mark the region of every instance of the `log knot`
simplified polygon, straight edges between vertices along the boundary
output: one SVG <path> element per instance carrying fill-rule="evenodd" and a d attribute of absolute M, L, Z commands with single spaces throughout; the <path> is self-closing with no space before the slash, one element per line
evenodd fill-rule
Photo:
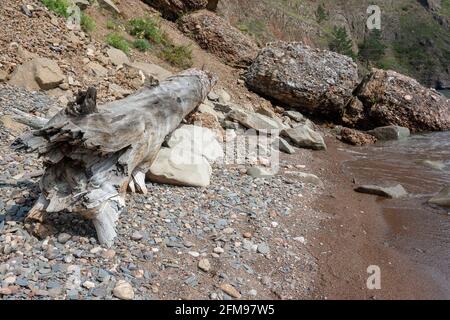
<path fill-rule="evenodd" d="M 75 98 L 75 101 L 69 102 L 66 109 L 66 113 L 73 116 L 86 115 L 98 112 L 97 105 L 97 91 L 95 87 L 90 87 L 85 91 L 79 91 Z"/>

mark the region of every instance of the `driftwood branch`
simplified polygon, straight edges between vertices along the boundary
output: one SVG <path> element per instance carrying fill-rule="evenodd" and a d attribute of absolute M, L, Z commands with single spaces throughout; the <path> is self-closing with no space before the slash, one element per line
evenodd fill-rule
<path fill-rule="evenodd" d="M 176 129 L 180 122 L 204 100 L 214 84 L 216 80 L 205 72 L 197 70 L 188 70 L 161 83 L 155 87 L 147 87 L 128 97 L 96 108 L 96 90 L 91 88 L 85 93 L 79 93 L 75 102 L 60 112 L 39 129 L 25 134 L 16 140 L 12 147 L 30 152 L 38 152 L 45 162 L 45 172 L 40 182 L 42 195 L 31 211 L 30 218 L 42 222 L 44 213 L 57 212 L 74 212 L 93 220 L 100 243 L 111 246 L 116 235 L 115 227 L 120 213 L 125 205 L 125 193 L 127 189 L 146 193 L 145 175 L 149 168 L 166 136 Z"/>

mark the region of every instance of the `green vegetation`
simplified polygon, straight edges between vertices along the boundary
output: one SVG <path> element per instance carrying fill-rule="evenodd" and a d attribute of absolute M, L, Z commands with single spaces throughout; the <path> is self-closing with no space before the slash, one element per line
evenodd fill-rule
<path fill-rule="evenodd" d="M 107 43 L 113 47 L 121 50 L 126 53 L 130 52 L 129 51 L 129 44 L 127 40 L 121 35 L 118 33 L 111 33 L 107 36 L 106 41 Z"/>
<path fill-rule="evenodd" d="M 95 29 L 96 25 L 94 19 L 85 13 L 83 12 L 81 15 L 81 22 L 80 20 L 81 27 L 84 32 L 89 33 L 93 31 Z"/>
<path fill-rule="evenodd" d="M 116 30 L 118 29 L 118 25 L 115 20 L 108 19 L 106 23 L 106 28 L 110 30 Z"/>
<path fill-rule="evenodd" d="M 60 16 L 67 17 L 65 18 L 69 17 L 69 14 L 68 9 L 70 6 L 70 4 L 68 0 L 41 0 L 42 3 L 51 11 L 55 13 Z"/>
<path fill-rule="evenodd" d="M 144 52 L 150 49 L 151 47 L 151 46 L 148 40 L 144 39 L 136 39 L 133 43 L 133 47 L 137 49 L 142 52 Z"/>
<path fill-rule="evenodd" d="M 160 29 L 159 22 L 154 19 L 150 18 L 137 18 L 129 21 L 128 23 L 129 29 L 128 29 L 130 34 L 140 39 L 146 39 L 156 44 L 160 44 L 168 41 L 165 33 Z"/>
<path fill-rule="evenodd" d="M 161 28 L 159 20 L 149 17 L 144 18 L 139 18 L 131 19 L 127 24 L 127 29 L 129 34 L 137 38 L 134 42 L 134 47 L 141 51 L 152 49 L 156 54 L 169 63 L 177 67 L 184 68 L 189 68 L 192 64 L 192 51 L 189 46 L 177 45 L 173 43 L 173 42 Z"/>
<path fill-rule="evenodd" d="M 385 53 L 386 46 L 384 44 L 382 39 L 382 35 L 380 30 L 374 29 L 376 30 L 371 31 L 359 47 L 359 59 L 369 65 L 370 62 L 378 63 L 383 57 Z"/>
<path fill-rule="evenodd" d="M 450 0 L 442 0 L 440 15 L 441 14 L 445 16 L 450 17 Z"/>
<path fill-rule="evenodd" d="M 182 68 L 189 68 L 192 64 L 192 49 L 188 46 L 170 44 L 166 46 L 161 50 L 160 55 L 166 61 L 175 66 Z"/>
<path fill-rule="evenodd" d="M 331 36 L 332 37 L 329 43 L 329 48 L 333 51 L 341 54 L 346 55 L 352 58 L 356 58 L 352 48 L 352 41 L 348 35 L 346 29 L 343 27 L 334 27 Z"/>
<path fill-rule="evenodd" d="M 318 9 L 316 11 L 316 15 L 317 21 L 319 24 L 323 22 L 324 21 L 328 20 L 328 14 L 325 9 L 323 5 L 321 4 L 319 4 Z"/>

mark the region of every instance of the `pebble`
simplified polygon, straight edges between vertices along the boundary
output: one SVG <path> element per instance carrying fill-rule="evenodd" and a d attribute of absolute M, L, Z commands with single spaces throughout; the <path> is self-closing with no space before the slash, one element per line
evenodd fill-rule
<path fill-rule="evenodd" d="M 224 292 L 230 296 L 234 298 L 240 299 L 241 297 L 241 295 L 237 289 L 236 291 L 236 288 L 229 284 L 225 283 L 221 285 L 220 284 L 220 289 Z"/>
<path fill-rule="evenodd" d="M 96 286 L 94 282 L 89 281 L 85 281 L 83 284 L 83 287 L 89 290 L 95 288 L 95 286 Z"/>
<path fill-rule="evenodd" d="M 257 247 L 257 252 L 263 254 L 267 254 L 271 251 L 270 250 L 269 246 L 265 243 L 260 243 Z"/>
<path fill-rule="evenodd" d="M 299 237 L 294 238 L 294 240 L 299 242 L 303 244 L 305 244 L 306 241 L 304 237 L 301 236 Z"/>
<path fill-rule="evenodd" d="M 118 298 L 124 300 L 130 300 L 134 299 L 134 293 L 133 288 L 130 283 L 127 282 L 123 280 L 119 280 L 116 284 L 113 290 L 113 295 Z"/>
<path fill-rule="evenodd" d="M 220 254 L 224 253 L 224 249 L 220 247 L 217 247 L 213 249 L 214 253 Z"/>
<path fill-rule="evenodd" d="M 143 237 L 143 234 L 137 231 L 136 231 L 131 235 L 131 239 L 135 241 L 139 241 L 143 239 L 144 235 Z"/>
<path fill-rule="evenodd" d="M 114 250 L 110 249 L 107 250 L 102 253 L 102 257 L 106 259 L 111 259 L 115 257 L 116 253 Z"/>
<path fill-rule="evenodd" d="M 202 258 L 198 263 L 198 268 L 203 271 L 205 272 L 209 272 L 211 268 L 211 266 L 209 260 L 206 258 Z"/>
<path fill-rule="evenodd" d="M 95 254 L 96 254 L 102 251 L 103 250 L 102 248 L 98 246 L 99 247 L 95 247 L 90 250 L 90 253 Z"/>
<path fill-rule="evenodd" d="M 188 254 L 191 255 L 191 256 L 196 258 L 200 256 L 200 253 L 199 253 L 195 251 L 189 251 Z"/>
<path fill-rule="evenodd" d="M 249 232 L 245 232 L 244 234 L 243 232 L 243 237 L 247 239 L 252 238 L 252 234 Z"/>
<path fill-rule="evenodd" d="M 64 244 L 71 239 L 71 235 L 66 233 L 61 233 L 60 235 L 59 233 L 57 240 L 59 243 Z"/>
<path fill-rule="evenodd" d="M 248 293 L 249 295 L 254 297 L 257 296 L 257 290 L 253 289 L 251 289 Z"/>

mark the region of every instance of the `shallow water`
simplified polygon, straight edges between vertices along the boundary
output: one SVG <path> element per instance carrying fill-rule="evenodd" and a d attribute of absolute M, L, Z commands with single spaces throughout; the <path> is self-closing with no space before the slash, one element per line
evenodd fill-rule
<path fill-rule="evenodd" d="M 343 164 L 347 173 L 354 176 L 356 184 L 366 184 L 401 183 L 410 194 L 408 198 L 401 200 L 379 199 L 387 229 L 384 244 L 397 250 L 425 272 L 433 277 L 450 298 L 450 210 L 431 206 L 426 202 L 445 186 L 450 184 L 450 132 L 439 132 L 435 133 L 415 135 L 405 140 L 381 143 L 371 146 L 351 149 L 345 151 L 351 153 L 354 159 Z M 441 170 L 430 167 L 423 163 L 424 160 L 436 161 L 444 166 Z"/>

